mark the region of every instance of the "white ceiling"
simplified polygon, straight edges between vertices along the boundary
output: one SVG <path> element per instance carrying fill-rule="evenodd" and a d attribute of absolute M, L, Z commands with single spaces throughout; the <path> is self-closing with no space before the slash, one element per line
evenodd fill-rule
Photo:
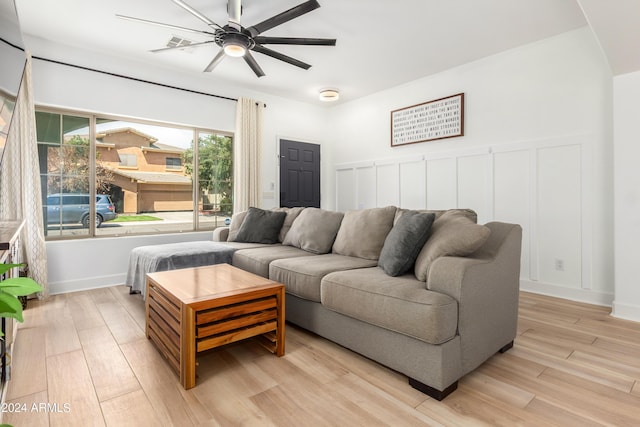
<path fill-rule="evenodd" d="M 613 71 L 614 75 L 624 74 L 640 70 L 640 0 L 578 0 L 590 25 L 596 35 Z"/>
<path fill-rule="evenodd" d="M 253 54 L 265 72 L 265 77 L 257 78 L 241 58 L 226 58 L 207 78 L 307 102 L 316 102 L 317 91 L 325 86 L 339 88 L 343 102 L 351 100 L 494 54 L 584 26 L 590 21 L 596 33 L 612 34 L 610 42 L 601 42 L 604 49 L 617 49 L 620 37 L 612 32 L 611 13 L 598 19 L 586 19 L 582 9 L 599 14 L 605 9 L 614 12 L 610 4 L 618 2 L 640 4 L 637 0 L 463 0 L 319 0 L 321 8 L 266 32 L 265 36 L 337 38 L 337 47 L 269 45 L 269 47 L 313 65 L 306 71 L 258 53 Z M 26 45 L 34 55 L 57 60 L 45 47 L 52 43 L 78 47 L 108 56 L 134 59 L 152 66 L 199 75 L 220 49 L 214 44 L 153 54 L 148 51 L 163 47 L 174 34 L 197 42 L 208 39 L 196 34 L 117 19 L 116 13 L 208 31 L 205 24 L 169 0 L 15 0 Z M 243 0 L 242 25 L 250 26 L 303 2 L 303 0 Z M 226 25 L 226 0 L 184 0 L 219 25 Z M 81 57 L 75 60 L 76 65 L 83 65 Z M 640 57 L 637 48 L 632 56 Z"/>

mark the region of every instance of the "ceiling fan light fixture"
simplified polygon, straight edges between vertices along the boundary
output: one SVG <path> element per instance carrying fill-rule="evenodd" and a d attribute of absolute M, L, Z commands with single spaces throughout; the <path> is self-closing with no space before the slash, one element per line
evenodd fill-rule
<path fill-rule="evenodd" d="M 233 57 L 243 57 L 246 53 L 246 48 L 245 46 L 234 41 L 229 41 L 222 46 L 226 55 Z"/>
<path fill-rule="evenodd" d="M 325 102 L 330 102 L 337 101 L 339 98 L 339 91 L 336 89 L 322 89 L 319 93 L 319 100 Z"/>

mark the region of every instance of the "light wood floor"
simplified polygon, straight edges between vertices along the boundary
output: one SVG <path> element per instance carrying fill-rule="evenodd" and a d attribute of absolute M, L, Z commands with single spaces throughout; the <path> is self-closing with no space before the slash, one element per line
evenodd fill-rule
<path fill-rule="evenodd" d="M 519 330 L 514 349 L 497 355 L 460 381 L 459 389 L 440 403 L 409 387 L 405 377 L 299 328 L 287 326 L 286 355 L 279 359 L 251 341 L 239 343 L 199 357 L 198 386 L 188 391 L 182 389 L 176 376 L 144 335 L 144 308 L 141 296 L 130 296 L 124 286 L 53 296 L 46 302 L 31 301 L 18 334 L 13 362 L 13 374 L 5 407 L 4 421 L 17 427 L 32 426 L 268 426 L 410 426 L 425 425 L 472 426 L 489 425 L 640 426 L 640 324 L 609 317 L 609 309 L 525 293 L 521 293 Z"/>

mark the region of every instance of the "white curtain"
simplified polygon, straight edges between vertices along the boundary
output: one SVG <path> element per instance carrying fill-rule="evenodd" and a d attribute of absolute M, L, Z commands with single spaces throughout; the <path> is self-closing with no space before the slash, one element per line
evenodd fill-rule
<path fill-rule="evenodd" d="M 0 203 L 0 218 L 8 220 L 13 219 L 25 220 L 25 225 L 22 232 L 23 261 L 28 264 L 29 276 L 42 286 L 43 292 L 38 296 L 42 298 L 48 296 L 46 248 L 45 244 L 37 142 L 31 71 L 31 56 L 27 53 L 26 65 L 18 94 L 11 126 L 8 136 L 0 173 L 0 192 L 2 199 Z"/>
<path fill-rule="evenodd" d="M 263 112 L 264 106 L 262 102 L 246 98 L 240 98 L 237 103 L 236 116 L 236 130 L 234 140 L 234 186 L 233 207 L 234 213 L 246 210 L 251 206 L 259 206 L 260 182 L 260 174 L 263 119 Z"/>

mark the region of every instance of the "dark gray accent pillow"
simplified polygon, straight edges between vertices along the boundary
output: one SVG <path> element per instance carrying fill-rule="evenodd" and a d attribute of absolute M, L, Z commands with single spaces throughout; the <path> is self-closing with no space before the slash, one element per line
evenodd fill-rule
<path fill-rule="evenodd" d="M 239 230 L 235 241 L 240 242 L 273 244 L 279 242 L 278 237 L 286 216 L 286 212 L 281 212 L 269 211 L 253 207 L 250 207 Z"/>
<path fill-rule="evenodd" d="M 386 238 L 379 258 L 378 265 L 389 275 L 394 277 L 404 274 L 412 268 L 418 255 L 426 242 L 429 235 L 429 231 L 435 219 L 435 213 L 426 213 L 415 211 L 405 211 L 400 217 L 389 233 Z"/>

